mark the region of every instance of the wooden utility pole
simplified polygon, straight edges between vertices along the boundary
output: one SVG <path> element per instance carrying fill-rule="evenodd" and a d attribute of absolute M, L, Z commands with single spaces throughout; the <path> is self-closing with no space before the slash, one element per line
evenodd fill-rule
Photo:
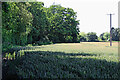
<path fill-rule="evenodd" d="M 0 0 L 0 80 L 2 80 L 2 2 Z"/>
<path fill-rule="evenodd" d="M 107 14 L 110 15 L 110 46 L 112 46 L 112 15 L 115 15 L 113 14 Z"/>

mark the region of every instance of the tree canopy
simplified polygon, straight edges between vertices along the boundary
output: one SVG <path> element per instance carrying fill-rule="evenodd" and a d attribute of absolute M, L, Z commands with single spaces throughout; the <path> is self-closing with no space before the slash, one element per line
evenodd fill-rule
<path fill-rule="evenodd" d="M 98 37 L 95 32 L 89 32 L 88 34 L 87 32 L 87 37 L 89 42 L 93 42 L 98 41 Z"/>
<path fill-rule="evenodd" d="M 120 28 L 112 28 L 112 40 L 115 41 L 119 41 L 120 39 Z"/>
<path fill-rule="evenodd" d="M 79 31 L 79 28 L 78 27 L 79 21 L 76 20 L 76 12 L 74 12 L 74 10 L 70 8 L 65 8 L 59 5 L 53 5 L 49 7 L 47 11 L 48 19 L 50 22 L 50 30 L 49 39 L 53 41 L 54 42 L 76 42 L 77 40 L 77 35 Z"/>
<path fill-rule="evenodd" d="M 29 32 L 30 34 L 32 24 L 31 24 L 33 19 L 32 18 L 32 14 L 26 9 L 31 5 L 27 2 L 25 3 L 21 2 L 17 3 L 18 2 L 6 2 L 2 4 L 2 23 L 3 23 L 2 27 L 2 31 L 3 43 L 5 42 L 17 45 L 25 45 L 27 42 L 27 36 Z"/>
<path fill-rule="evenodd" d="M 76 12 L 71 8 L 67 8 L 63 7 L 60 5 L 52 5 L 48 8 L 44 7 L 44 3 L 42 2 L 3 2 L 2 7 L 2 19 L 3 26 L 2 24 L 2 28 L 3 46 L 4 44 L 7 45 L 9 44 L 14 45 L 19 45 L 36 44 L 40 45 L 43 44 L 47 44 L 53 42 L 51 43 L 66 42 L 77 42 L 77 36 L 79 32 L 79 26 L 78 28 L 79 22 L 79 20 L 77 20 Z"/>

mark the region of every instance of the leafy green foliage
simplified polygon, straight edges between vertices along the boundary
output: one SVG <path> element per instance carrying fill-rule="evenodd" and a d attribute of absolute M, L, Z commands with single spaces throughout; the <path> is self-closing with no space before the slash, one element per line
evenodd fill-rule
<path fill-rule="evenodd" d="M 120 28 L 112 28 L 112 40 L 115 41 L 119 41 L 120 39 L 119 40 L 120 36 Z"/>
<path fill-rule="evenodd" d="M 5 42 L 18 45 L 25 45 L 27 42 L 27 38 L 26 40 L 28 33 L 29 33 L 31 29 L 32 15 L 29 11 L 28 13 L 27 6 L 28 8 L 29 4 L 28 2 L 24 3 L 20 2 L 19 3 L 15 2 L 9 3 L 11 2 L 4 2 L 2 5 L 3 9 L 2 10 L 2 24 L 3 22 L 2 31 L 3 43 L 4 45 L 4 41 Z"/>
<path fill-rule="evenodd" d="M 110 40 L 110 33 L 106 32 L 104 34 L 103 32 L 100 36 L 101 40 L 104 41 Z"/>
<path fill-rule="evenodd" d="M 14 58 L 14 60 L 19 57 L 23 56 L 25 54 L 23 50 L 21 50 L 17 52 L 14 51 L 14 53 L 6 53 L 4 59 L 13 60 Z"/>
<path fill-rule="evenodd" d="M 79 31 L 79 29 L 77 25 L 79 24 L 79 21 L 76 20 L 77 16 L 76 17 L 76 12 L 74 12 L 74 10 L 70 8 L 65 8 L 59 5 L 54 5 L 50 6 L 47 10 L 47 16 L 50 22 L 50 32 L 48 38 L 49 36 L 49 39 L 55 43 L 58 42 L 76 42 L 77 40 L 77 35 Z"/>
<path fill-rule="evenodd" d="M 78 39 L 82 42 L 88 41 L 87 40 L 87 34 L 83 32 L 81 32 L 80 34 L 79 32 Z"/>
<path fill-rule="evenodd" d="M 79 22 L 76 15 L 77 14 L 74 10 L 70 8 L 66 8 L 59 5 L 53 5 L 48 8 L 43 7 L 45 3 L 39 2 L 32 2 L 34 3 L 28 2 L 3 2 L 3 6 L 2 4 L 3 10 L 2 9 L 3 16 L 2 14 L 3 22 L 2 32 L 3 42 L 3 48 L 9 52 L 3 55 L 3 78 L 8 80 L 9 79 L 16 80 L 20 79 L 33 78 L 88 78 L 92 79 L 99 78 L 118 78 L 119 76 L 118 64 L 116 56 L 117 50 L 115 52 L 116 46 L 115 46 L 108 48 L 108 46 L 101 47 L 99 44 L 97 48 L 95 44 L 87 44 L 90 46 L 85 46 L 85 44 L 84 43 L 83 46 L 78 46 L 83 44 L 79 44 L 74 45 L 72 44 L 65 46 L 67 44 L 63 44 L 61 47 L 59 44 L 55 46 L 54 45 L 50 45 L 44 46 L 45 43 L 46 44 L 56 43 L 69 42 L 77 42 L 79 36 L 79 40 L 84 41 L 88 40 L 89 41 L 97 41 L 97 37 L 96 33 L 92 32 L 88 33 L 87 35 L 83 33 L 83 34 L 78 35 L 79 31 Z M 115 33 L 114 37 L 116 37 L 116 33 L 118 36 L 119 30 L 113 30 L 113 33 Z M 19 46 L 19 45 L 23 46 L 28 45 L 28 47 L 17 47 L 15 46 Z M 102 37 L 106 39 L 107 39 L 107 34 Z M 35 48 L 35 45 L 43 45 L 42 47 L 36 46 Z M 103 49 L 107 50 L 106 51 L 102 53 Z M 11 48 L 14 46 L 15 48 Z M 87 51 L 86 51 L 86 47 L 87 47 Z M 95 48 L 92 47 L 95 46 Z M 95 50 L 98 49 L 100 50 Z M 113 53 L 111 52 L 114 51 Z"/>
<path fill-rule="evenodd" d="M 41 2 L 3 2 L 2 9 L 2 14 L 3 12 L 2 19 L 3 19 L 2 22 L 3 23 L 2 30 L 3 46 L 5 46 L 2 48 L 9 48 L 9 46 L 5 44 L 8 43 L 12 45 L 17 45 L 24 46 L 28 44 L 39 45 L 55 43 L 60 42 L 77 42 L 77 35 L 79 31 L 79 26 L 78 28 L 79 21 L 75 19 L 77 18 L 76 13 L 73 9 L 69 8 L 66 8 L 59 5 L 53 5 L 48 8 L 43 7 L 45 3 Z"/>
<path fill-rule="evenodd" d="M 27 42 L 32 44 L 33 43 L 38 43 L 40 45 L 39 43 L 41 43 L 41 44 L 45 42 L 49 42 L 49 39 L 47 38 L 49 27 L 49 22 L 47 18 L 46 11 L 45 12 L 43 5 L 44 7 L 44 3 L 40 2 L 39 3 L 37 2 L 36 2 L 29 3 L 32 5 L 27 9 L 32 13 L 33 17 L 32 30 L 29 34 L 28 38 L 29 42 Z"/>
<path fill-rule="evenodd" d="M 95 32 L 89 32 L 88 34 L 87 32 L 87 37 L 89 42 L 93 42 L 98 41 L 98 37 Z"/>
<path fill-rule="evenodd" d="M 116 28 L 112 27 L 112 40 L 115 41 L 119 41 L 120 35 L 120 28 Z M 110 33 L 106 32 L 104 34 L 103 32 L 100 36 L 100 39 L 103 41 L 109 41 L 110 39 Z"/>

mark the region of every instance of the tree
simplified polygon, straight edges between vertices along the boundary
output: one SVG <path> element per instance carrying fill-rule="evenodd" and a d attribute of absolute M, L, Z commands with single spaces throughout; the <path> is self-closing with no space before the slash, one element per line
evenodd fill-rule
<path fill-rule="evenodd" d="M 53 42 L 55 43 L 60 42 L 77 42 L 77 36 L 79 32 L 79 26 L 78 28 L 79 22 L 79 21 L 75 19 L 77 19 L 76 12 L 74 12 L 74 10 L 70 8 L 66 8 L 59 5 L 53 5 L 48 8 L 43 7 L 44 5 L 44 3 L 42 2 L 3 2 L 2 9 L 2 22 L 3 24 L 2 29 L 2 33 L 3 43 L 11 44 L 12 45 L 20 45 L 24 46 L 24 45 L 36 43 L 37 44 L 47 44 L 52 41 Z M 8 45 L 4 44 L 2 44 L 6 46 Z"/>
<path fill-rule="evenodd" d="M 120 35 L 120 28 L 112 28 L 112 40 L 115 41 L 119 41 Z"/>
<path fill-rule="evenodd" d="M 54 43 L 59 42 L 76 42 L 77 40 L 77 35 L 79 31 L 78 25 L 79 23 L 80 22 L 76 20 L 76 12 L 74 12 L 74 10 L 70 8 L 65 8 L 59 5 L 54 5 L 50 6 L 47 10 L 47 15 L 50 22 L 50 28 L 49 39 L 53 41 Z"/>
<path fill-rule="evenodd" d="M 110 33 L 106 32 L 102 33 L 100 36 L 101 40 L 106 41 L 110 39 Z"/>
<path fill-rule="evenodd" d="M 83 42 L 86 41 L 87 41 L 87 34 L 83 32 L 79 33 L 79 37 L 78 35 L 79 38 L 78 39 Z"/>
<path fill-rule="evenodd" d="M 98 41 L 98 38 L 95 32 L 91 32 L 87 33 L 87 38 L 89 42 L 93 42 Z"/>
<path fill-rule="evenodd" d="M 2 5 L 3 9 L 2 7 L 2 14 L 3 12 L 2 17 L 2 22 L 3 24 L 2 29 L 3 43 L 5 42 L 17 45 L 23 45 L 27 44 L 27 38 L 28 34 L 31 30 L 32 14 L 26 9 L 30 6 L 28 2 L 11 2 L 13 3 L 9 2 L 4 2 Z"/>
<path fill-rule="evenodd" d="M 31 6 L 27 9 L 32 13 L 33 17 L 32 30 L 31 32 L 30 32 L 28 37 L 29 41 L 28 43 L 39 43 L 39 44 L 44 42 L 48 39 L 47 36 L 49 32 L 49 28 L 50 30 L 49 26 L 49 22 L 47 18 L 46 9 L 42 6 L 44 6 L 44 3 L 42 2 L 33 2 L 29 4 L 31 4 Z"/>
<path fill-rule="evenodd" d="M 110 40 L 110 33 L 106 32 L 105 32 L 103 36 L 104 39 L 106 40 Z"/>

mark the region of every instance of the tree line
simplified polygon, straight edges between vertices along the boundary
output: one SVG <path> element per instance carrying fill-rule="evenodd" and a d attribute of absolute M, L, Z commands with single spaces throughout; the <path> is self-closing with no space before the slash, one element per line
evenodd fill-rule
<path fill-rule="evenodd" d="M 102 42 L 106 41 L 110 41 L 110 33 L 109 32 L 105 32 L 101 34 L 99 35 L 101 36 L 96 36 L 98 35 L 94 32 L 92 32 L 86 33 L 82 32 L 80 33 L 79 33 L 78 37 L 80 41 L 85 42 L 98 42 L 102 41 Z M 120 39 L 120 28 L 116 28 L 112 27 L 112 40 L 115 41 L 119 41 Z"/>
<path fill-rule="evenodd" d="M 72 42 L 78 42 L 77 36 L 79 32 L 79 26 L 78 28 L 79 22 L 79 20 L 77 20 L 76 12 L 71 8 L 67 8 L 63 7 L 60 5 L 52 5 L 49 7 L 48 8 L 44 7 L 44 3 L 42 2 L 3 2 L 2 5 L 2 41 L 3 47 L 7 47 L 10 45 L 18 45 L 23 46 L 29 44 L 38 45 L 54 43 Z"/>
<path fill-rule="evenodd" d="M 84 41 L 94 42 L 95 41 L 105 41 L 109 40 L 110 36 L 110 34 L 108 33 L 103 33 L 98 37 L 95 32 L 90 32 L 86 34 L 81 32 L 80 34 L 80 30 L 78 26 L 79 24 L 79 20 L 77 20 L 77 13 L 71 8 L 67 8 L 63 7 L 60 5 L 52 5 L 49 7 L 48 8 L 44 7 L 44 3 L 42 2 L 3 2 L 2 5 L 2 42 L 3 48 L 7 48 L 12 46 L 15 45 L 24 46 L 30 44 L 35 45 L 39 45 L 55 43 L 70 43 Z M 119 39 L 120 33 L 120 29 L 118 28 L 112 28 L 112 32 L 113 38 L 111 38 L 115 41 L 118 41 Z"/>

